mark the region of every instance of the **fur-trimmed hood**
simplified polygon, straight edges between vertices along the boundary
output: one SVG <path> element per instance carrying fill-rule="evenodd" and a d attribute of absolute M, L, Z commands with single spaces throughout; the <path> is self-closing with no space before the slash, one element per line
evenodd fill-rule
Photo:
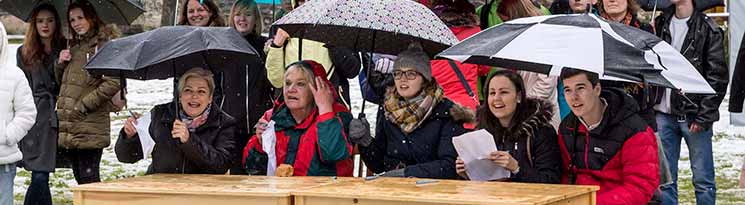
<path fill-rule="evenodd" d="M 553 105 L 546 101 L 532 98 L 528 98 L 522 103 L 527 103 L 526 109 L 517 113 L 513 118 L 513 122 L 519 122 L 508 128 L 502 129 L 493 127 L 489 128 L 489 126 L 484 123 L 479 123 L 479 127 L 485 129 L 494 135 L 495 139 L 505 142 L 515 142 L 525 137 L 532 138 L 534 134 L 534 132 L 542 127 L 548 126 L 553 127 L 550 123 L 553 115 Z M 482 109 L 479 114 L 484 114 L 493 115 L 490 111 L 486 110 L 485 113 Z M 502 140 L 502 136 L 507 137 Z M 484 120 L 484 118 L 480 118 L 479 119 Z"/>
<path fill-rule="evenodd" d="M 472 123 L 476 121 L 476 115 L 474 111 L 459 104 L 453 102 L 452 106 L 449 110 L 450 115 L 456 122 L 463 123 Z"/>
<path fill-rule="evenodd" d="M 532 137 L 533 131 L 542 126 L 551 125 L 551 122 L 553 114 L 553 105 L 550 103 L 544 100 L 528 98 L 528 100 L 524 103 L 529 103 L 530 107 L 529 112 L 520 112 L 520 116 L 515 116 L 515 120 L 520 121 L 520 124 L 512 127 L 507 132 L 510 133 L 514 136 L 527 136 Z"/>

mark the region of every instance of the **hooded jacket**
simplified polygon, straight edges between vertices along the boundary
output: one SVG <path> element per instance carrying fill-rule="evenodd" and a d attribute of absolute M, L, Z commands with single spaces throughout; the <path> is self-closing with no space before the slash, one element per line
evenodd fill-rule
<path fill-rule="evenodd" d="M 561 153 L 563 174 L 562 183 L 567 184 L 590 185 L 599 185 L 600 189 L 597 193 L 597 204 L 646 204 L 651 198 L 659 183 L 659 166 L 657 144 L 655 134 L 642 118 L 636 113 L 639 109 L 633 98 L 621 90 L 609 88 L 602 91 L 601 96 L 607 103 L 602 119 L 598 127 L 590 131 L 580 121 L 578 117 L 571 113 L 562 121 L 559 131 L 559 146 Z"/>
<path fill-rule="evenodd" d="M 518 182 L 539 183 L 552 183 L 556 184 L 560 182 L 561 172 L 561 157 L 559 149 L 556 130 L 551 123 L 553 115 L 553 105 L 545 101 L 532 98 L 528 98 L 524 103 L 528 105 L 526 110 L 518 114 L 512 119 L 519 120 L 517 124 L 499 134 L 494 131 L 489 132 L 494 136 L 501 135 L 503 140 L 494 139 L 498 147 L 498 150 L 507 151 L 516 159 L 520 168 L 518 174 L 511 174 L 510 181 Z"/>
<path fill-rule="evenodd" d="M 278 99 L 274 108 L 266 111 L 262 118 L 269 122 L 274 120 L 276 165 L 288 164 L 293 167 L 293 176 L 352 176 L 354 166 L 352 158 L 352 146 L 348 139 L 349 126 L 352 116 L 346 106 L 338 102 L 333 103 L 331 112 L 321 114 L 317 107 L 312 109 L 308 117 L 300 122 L 296 122 L 289 109 L 282 101 Z M 247 173 L 254 175 L 265 175 L 268 159 L 267 153 L 263 149 L 258 138 L 263 136 L 254 135 L 243 150 L 243 163 Z M 320 63 L 312 61 L 304 61 L 310 65 L 314 75 L 327 80 L 325 70 Z M 324 80 L 325 84 L 331 89 L 334 97 L 338 97 L 330 81 Z"/>
<path fill-rule="evenodd" d="M 21 160 L 23 156 L 18 147 L 18 144 L 34 124 L 36 115 L 36 108 L 34 102 L 32 93 L 23 71 L 16 66 L 8 63 L 9 59 L 7 55 L 9 53 L 8 42 L 4 26 L 1 22 L 0 25 L 0 97 L 0 127 L 0 165 L 14 163 Z"/>
<path fill-rule="evenodd" d="M 71 60 L 67 63 L 55 65 L 55 73 L 61 84 L 57 105 L 57 109 L 59 120 L 59 137 L 58 142 L 59 146 L 68 149 L 96 149 L 110 146 L 110 123 L 111 99 L 120 89 L 120 81 L 104 76 L 92 76 L 84 69 L 84 65 L 88 62 L 88 58 L 94 55 L 97 50 L 110 40 L 119 36 L 118 32 L 114 27 L 106 26 L 101 28 L 96 32 L 92 31 L 80 38 L 82 39 L 70 48 Z"/>

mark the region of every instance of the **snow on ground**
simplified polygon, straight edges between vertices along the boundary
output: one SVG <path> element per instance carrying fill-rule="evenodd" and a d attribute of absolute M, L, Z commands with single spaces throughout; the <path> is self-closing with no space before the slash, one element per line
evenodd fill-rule
<path fill-rule="evenodd" d="M 745 127 L 737 127 L 729 126 L 729 114 L 727 110 L 728 103 L 727 98 L 720 108 L 721 118 L 719 122 L 715 123 L 714 155 L 717 175 L 718 197 L 718 204 L 745 204 L 745 189 L 738 189 L 737 186 L 740 169 L 745 158 Z M 155 105 L 172 101 L 173 80 L 154 80 L 148 81 L 128 80 L 128 106 L 130 110 L 140 113 L 148 111 Z M 151 161 L 143 161 L 133 164 L 127 164 L 118 162 L 114 153 L 113 145 L 104 150 L 101 165 L 101 172 L 102 180 L 107 181 L 121 178 L 143 175 Z M 76 185 L 71 169 L 58 169 L 50 178 L 50 184 L 55 204 L 72 204 L 72 193 L 69 188 Z M 683 146 L 679 164 L 680 170 L 679 190 L 681 203 L 688 204 L 696 202 L 691 182 L 690 164 L 688 160 L 688 149 Z M 19 168 L 15 183 L 16 204 L 21 204 L 30 180 L 31 173 Z M 124 120 L 129 114 L 125 112 L 111 113 L 112 144 L 116 141 L 117 136 L 113 135 L 118 133 Z M 374 131 L 377 106 L 367 102 L 365 113 Z M 353 104 L 352 109 L 355 117 L 361 108 L 361 96 L 359 92 L 351 92 Z M 358 91 L 359 87 L 357 79 L 352 79 L 350 91 Z M 11 45 L 11 50 L 15 51 L 18 45 Z M 15 56 L 15 52 L 10 55 Z M 11 61 L 15 61 L 14 57 Z"/>

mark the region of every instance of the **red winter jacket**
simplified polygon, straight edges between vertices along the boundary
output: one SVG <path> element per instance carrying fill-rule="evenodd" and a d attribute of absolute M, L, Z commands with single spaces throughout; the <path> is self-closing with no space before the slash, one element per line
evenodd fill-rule
<path fill-rule="evenodd" d="M 471 109 L 475 112 L 479 104 L 477 81 L 480 69 L 485 69 L 488 71 L 489 67 L 472 64 L 462 64 L 459 62 L 453 61 L 460 70 L 465 78 L 474 94 L 474 97 L 469 96 L 462 83 L 447 60 L 432 60 L 431 63 L 432 71 L 432 75 L 440 86 L 443 88 L 445 96 L 454 102 Z M 452 27 L 450 28 L 459 40 L 462 40 L 471 36 L 479 32 L 480 28 L 477 26 L 461 26 L 459 27 Z"/>
<path fill-rule="evenodd" d="M 589 132 L 573 113 L 569 114 L 561 124 L 559 132 L 559 148 L 562 154 L 563 168 L 562 183 L 568 184 L 591 185 L 599 185 L 600 189 L 597 193 L 597 204 L 646 204 L 651 198 L 659 183 L 659 169 L 656 139 L 653 131 L 635 112 L 639 110 L 633 99 L 619 90 L 604 91 L 601 95 L 608 104 L 601 123 L 598 127 Z M 576 176 L 576 182 L 571 182 L 572 176 Z"/>
<path fill-rule="evenodd" d="M 352 145 L 347 141 L 348 126 L 352 116 L 343 104 L 335 103 L 331 112 L 320 115 L 315 108 L 309 117 L 300 124 L 296 124 L 287 107 L 283 104 L 267 111 L 262 118 L 268 121 L 275 120 L 276 140 L 275 150 L 277 164 L 291 164 L 294 169 L 293 176 L 352 176 L 353 169 L 352 152 Z M 266 168 L 266 154 L 258 140 L 259 136 L 253 135 L 243 151 L 243 164 L 249 173 L 262 173 Z M 251 170 L 252 168 L 265 169 L 263 170 Z"/>

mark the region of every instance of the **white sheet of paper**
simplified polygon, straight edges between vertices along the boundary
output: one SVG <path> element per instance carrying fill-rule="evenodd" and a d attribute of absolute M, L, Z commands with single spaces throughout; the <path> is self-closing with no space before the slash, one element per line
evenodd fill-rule
<path fill-rule="evenodd" d="M 262 149 L 266 152 L 268 157 L 267 172 L 267 176 L 274 176 L 277 167 L 275 147 L 276 143 L 276 137 L 274 125 L 275 125 L 275 121 L 271 120 L 268 124 L 261 137 L 262 141 Z"/>
<path fill-rule="evenodd" d="M 135 127 L 137 131 L 140 141 L 143 155 L 143 159 L 148 159 L 150 156 L 154 147 L 155 143 L 151 136 L 149 132 L 149 128 L 151 121 L 151 114 L 152 113 L 148 112 L 138 118 Z"/>
<path fill-rule="evenodd" d="M 463 134 L 452 139 L 455 148 L 460 158 L 464 161 L 467 173 L 469 178 L 474 181 L 485 181 L 501 179 L 510 177 L 510 172 L 502 167 L 497 165 L 488 159 L 489 154 L 497 150 L 494 140 L 492 135 L 485 130 L 481 129 Z"/>

